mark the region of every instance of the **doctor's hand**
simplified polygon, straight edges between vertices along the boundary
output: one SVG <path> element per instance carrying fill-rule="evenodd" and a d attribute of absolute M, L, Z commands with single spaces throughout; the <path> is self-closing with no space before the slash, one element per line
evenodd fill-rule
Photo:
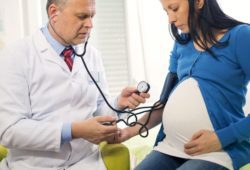
<path fill-rule="evenodd" d="M 184 152 L 188 154 L 193 156 L 207 153 L 214 152 L 221 150 L 222 148 L 221 144 L 218 138 L 216 133 L 212 131 L 206 130 L 201 130 L 193 135 L 191 140 L 186 144 L 184 146 Z"/>
<path fill-rule="evenodd" d="M 121 143 L 129 139 L 134 136 L 131 130 L 133 129 L 131 127 L 127 127 L 129 128 L 120 129 L 118 133 L 114 136 L 112 141 L 109 141 L 109 143 Z"/>
<path fill-rule="evenodd" d="M 123 109 L 128 108 L 132 109 L 136 108 L 139 104 L 144 103 L 147 101 L 145 100 L 151 96 L 147 93 L 139 93 L 141 94 L 136 93 L 137 91 L 138 90 L 134 87 L 128 87 L 124 89 L 123 89 L 119 97 L 118 98 L 117 103 L 119 108 Z"/>
<path fill-rule="evenodd" d="M 95 144 L 99 144 L 100 142 L 105 140 L 109 137 L 116 135 L 118 133 L 118 129 L 115 123 L 111 125 L 105 126 L 107 125 L 103 125 L 103 123 L 108 122 L 115 122 L 116 118 L 115 117 L 107 116 L 99 116 L 97 117 L 92 118 L 85 120 L 84 120 L 77 122 L 73 122 L 72 125 L 72 137 L 75 138 L 82 138 L 89 141 L 90 142 Z"/>

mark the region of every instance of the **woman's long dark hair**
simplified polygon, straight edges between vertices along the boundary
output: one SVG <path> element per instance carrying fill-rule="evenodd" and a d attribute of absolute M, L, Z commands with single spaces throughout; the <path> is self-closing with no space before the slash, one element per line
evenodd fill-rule
<path fill-rule="evenodd" d="M 200 47 L 204 50 L 209 52 L 211 55 L 215 57 L 215 54 L 210 50 L 209 45 L 210 44 L 214 45 L 217 47 L 224 47 L 228 45 L 228 40 L 227 40 L 223 42 L 219 42 L 216 38 L 216 32 L 219 31 L 226 29 L 228 30 L 240 24 L 245 24 L 230 17 L 224 13 L 217 2 L 217 0 L 204 0 L 204 4 L 202 8 L 199 12 L 198 15 L 195 9 L 195 6 L 196 0 L 188 0 L 189 4 L 189 15 L 188 20 L 189 32 L 186 36 L 182 36 L 178 31 L 174 24 L 171 24 L 171 30 L 172 34 L 179 43 L 184 44 L 188 43 L 191 39 Z M 199 28 L 201 33 L 200 36 L 197 30 L 197 28 Z"/>

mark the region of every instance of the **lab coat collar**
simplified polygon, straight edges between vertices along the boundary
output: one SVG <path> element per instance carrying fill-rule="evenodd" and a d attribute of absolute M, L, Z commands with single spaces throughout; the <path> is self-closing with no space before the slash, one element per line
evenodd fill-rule
<path fill-rule="evenodd" d="M 67 65 L 64 61 L 55 51 L 47 41 L 43 34 L 41 30 L 38 30 L 33 36 L 33 42 L 37 51 L 38 55 L 39 55 L 46 60 L 50 62 L 52 62 L 56 64 L 62 68 L 63 70 L 68 72 L 71 73 Z M 73 65 L 73 69 L 74 71 L 74 67 Z"/>

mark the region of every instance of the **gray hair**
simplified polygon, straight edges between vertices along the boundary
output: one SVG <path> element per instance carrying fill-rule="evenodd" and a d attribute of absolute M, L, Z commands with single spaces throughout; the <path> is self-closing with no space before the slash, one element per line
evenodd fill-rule
<path fill-rule="evenodd" d="M 46 9 L 48 14 L 49 5 L 50 6 L 51 4 L 55 4 L 59 6 L 63 6 L 68 0 L 47 0 Z"/>

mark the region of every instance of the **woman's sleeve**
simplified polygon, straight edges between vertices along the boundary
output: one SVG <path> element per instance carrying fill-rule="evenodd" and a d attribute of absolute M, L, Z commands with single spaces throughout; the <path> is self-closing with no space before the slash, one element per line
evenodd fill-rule
<path fill-rule="evenodd" d="M 178 62 L 177 46 L 177 42 L 175 42 L 174 45 L 173 49 L 170 56 L 169 67 L 169 72 L 176 73 L 177 73 L 177 62 L 178 64 L 177 60 Z"/>
<path fill-rule="evenodd" d="M 244 25 L 237 31 L 237 36 L 235 40 L 236 41 L 235 54 L 237 57 L 238 62 L 242 70 L 242 72 L 245 76 L 246 81 L 249 82 L 250 78 L 250 26 L 246 25 Z M 249 114 L 246 118 L 242 119 L 239 121 L 231 124 L 231 125 L 226 128 L 217 131 L 217 134 L 221 141 L 222 147 L 225 147 L 235 142 L 250 141 L 250 116 Z"/>
<path fill-rule="evenodd" d="M 237 36 L 236 40 L 237 44 L 235 50 L 236 55 L 239 63 L 246 77 L 246 80 L 249 81 L 250 79 L 250 26 L 246 25 L 245 25 L 237 32 Z"/>

